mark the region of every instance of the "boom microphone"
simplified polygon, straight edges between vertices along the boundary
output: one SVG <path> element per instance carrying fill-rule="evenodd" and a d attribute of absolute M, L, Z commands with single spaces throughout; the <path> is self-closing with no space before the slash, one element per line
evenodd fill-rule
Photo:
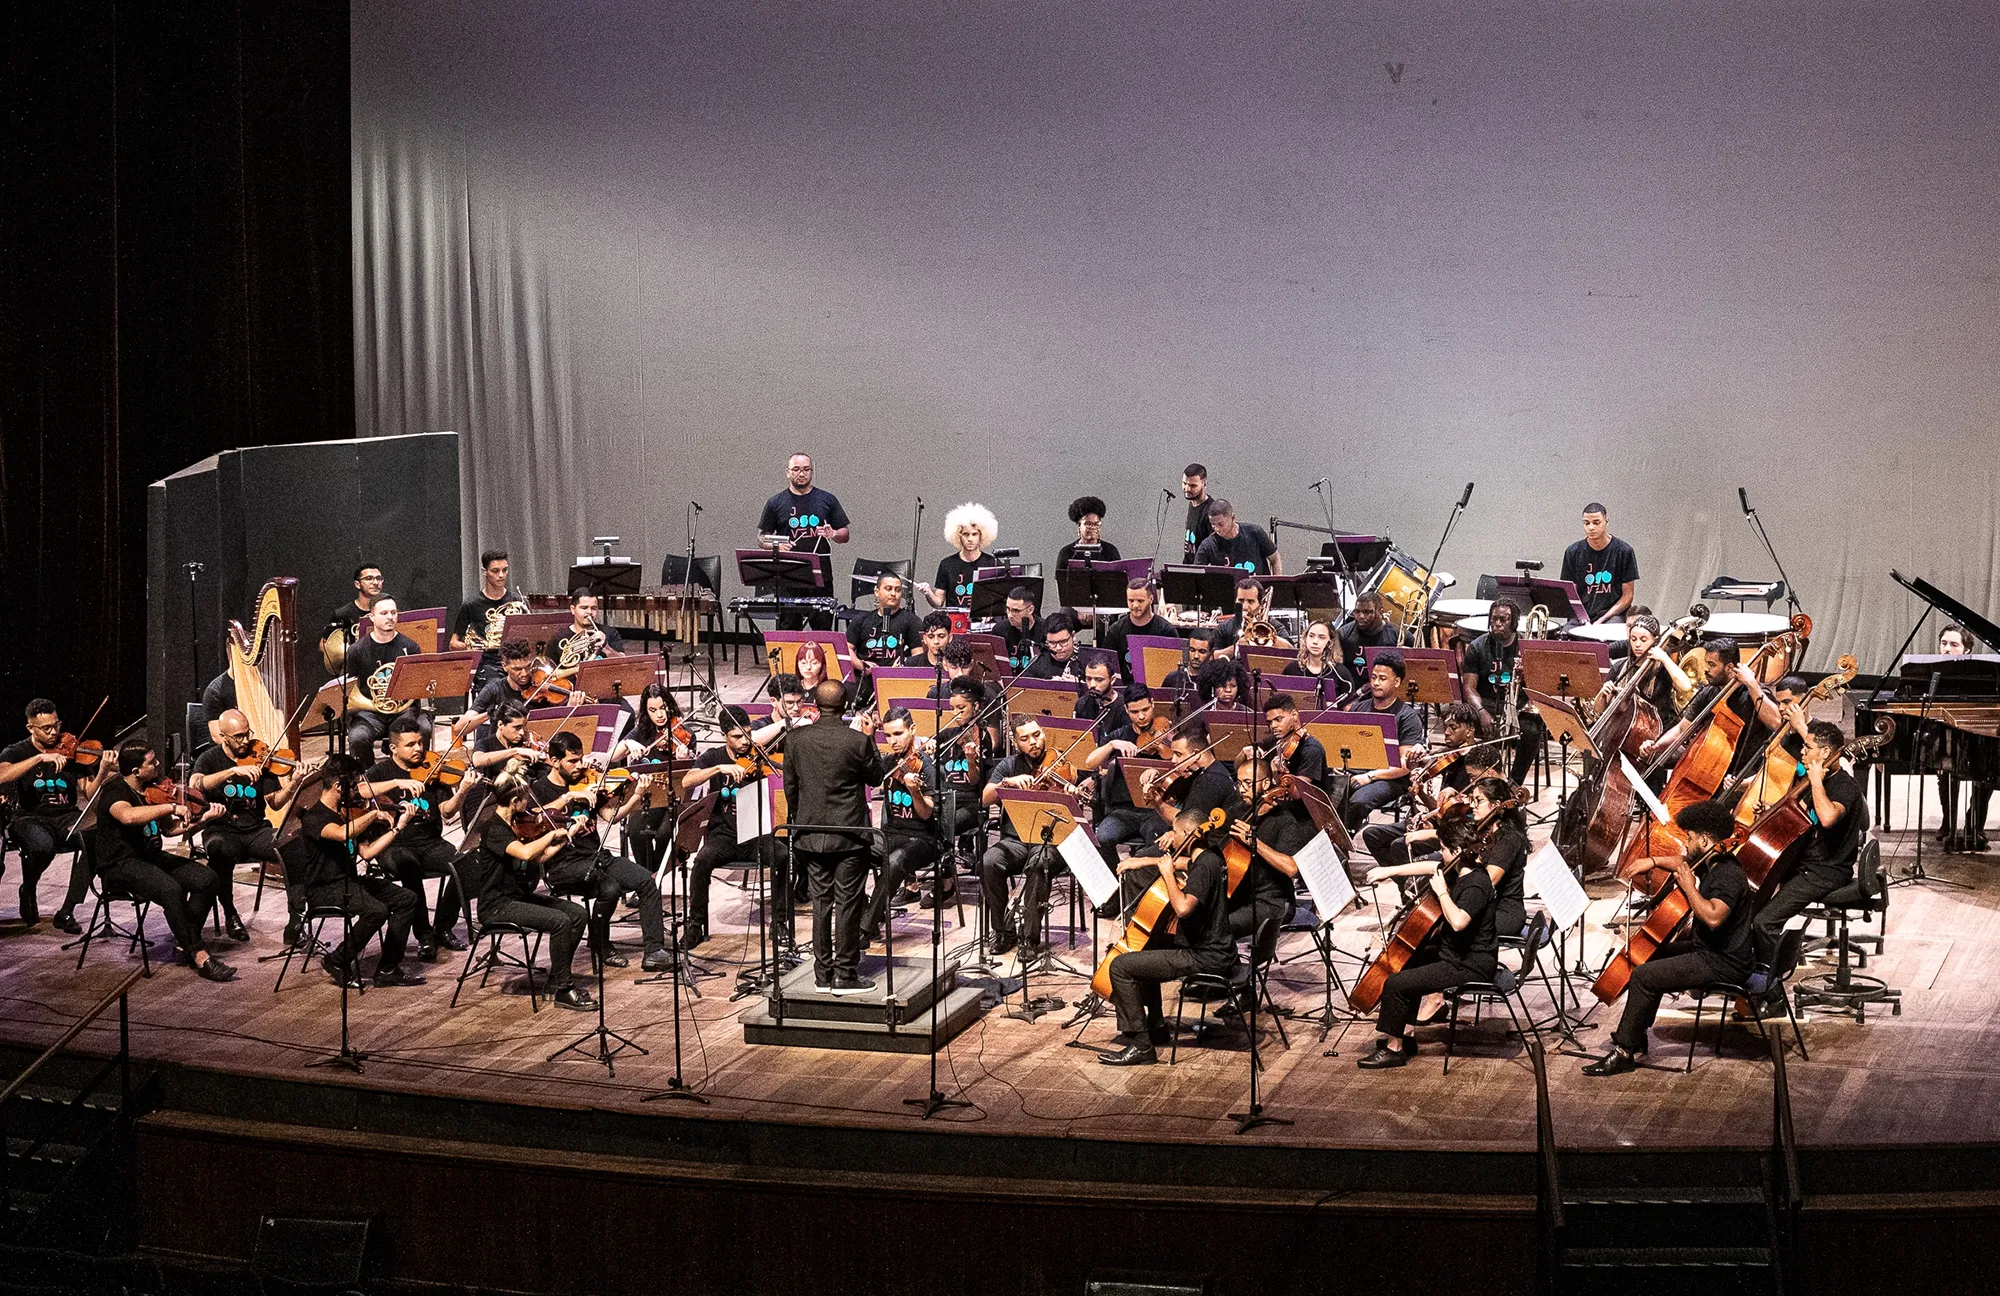
<path fill-rule="evenodd" d="M 1468 482 L 1458 503 L 1458 507 L 1461 511 L 1466 508 L 1472 495 L 1475 483 L 1473 482 Z"/>
<path fill-rule="evenodd" d="M 1747 488 L 1739 486 L 1738 490 L 1739 496 L 1739 500 L 1743 512 L 1747 517 L 1753 512 L 1747 498 Z"/>

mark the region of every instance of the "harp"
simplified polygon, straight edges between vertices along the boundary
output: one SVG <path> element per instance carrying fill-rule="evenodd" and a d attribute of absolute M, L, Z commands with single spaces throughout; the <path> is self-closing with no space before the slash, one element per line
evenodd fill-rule
<path fill-rule="evenodd" d="M 297 724 L 288 733 L 285 728 L 297 701 L 298 685 L 296 662 L 297 620 L 295 607 L 297 578 L 279 577 L 267 582 L 259 592 L 250 626 L 232 619 L 227 628 L 225 649 L 239 709 L 246 713 L 252 734 L 273 747 L 298 748 Z"/>

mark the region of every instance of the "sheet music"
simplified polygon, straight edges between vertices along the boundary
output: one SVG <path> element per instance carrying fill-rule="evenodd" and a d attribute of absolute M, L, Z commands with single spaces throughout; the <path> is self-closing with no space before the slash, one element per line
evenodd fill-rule
<path fill-rule="evenodd" d="M 1620 759 L 1623 771 L 1634 792 L 1647 806 L 1658 822 L 1664 825 L 1670 822 L 1670 816 L 1664 805 L 1653 792 L 1638 769 L 1633 765 L 1629 758 L 1621 754 Z"/>
<path fill-rule="evenodd" d="M 1056 852 L 1068 866 L 1072 874 L 1082 886 L 1094 905 L 1102 905 L 1119 893 L 1118 879 L 1100 855 L 1098 848 L 1082 824 L 1078 824 L 1056 846 Z"/>
<path fill-rule="evenodd" d="M 775 819 L 775 808 L 772 779 L 767 776 L 739 786 L 736 798 L 736 840 L 739 845 L 752 842 L 772 831 Z"/>
<path fill-rule="evenodd" d="M 1532 855 L 1525 866 L 1524 879 L 1527 896 L 1541 899 L 1555 923 L 1557 932 L 1566 932 L 1581 919 L 1588 905 L 1588 897 L 1553 842 L 1545 844 Z"/>
<path fill-rule="evenodd" d="M 1330 921 L 1352 902 L 1356 893 L 1339 850 L 1323 830 L 1315 834 L 1308 843 L 1295 854 L 1294 858 L 1305 881 L 1316 911 L 1322 922 Z"/>

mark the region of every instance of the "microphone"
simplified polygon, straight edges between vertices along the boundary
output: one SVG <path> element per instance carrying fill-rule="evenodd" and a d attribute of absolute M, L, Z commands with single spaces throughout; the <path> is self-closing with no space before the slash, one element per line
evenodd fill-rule
<path fill-rule="evenodd" d="M 691 501 L 692 509 L 698 514 L 699 514 L 705 511 L 703 506 L 698 502 Z"/>
<path fill-rule="evenodd" d="M 1170 499 L 1175 498 L 1177 493 L 1170 487 L 1168 488 L 1162 488 L 1162 493 Z"/>
<path fill-rule="evenodd" d="M 1928 687 L 1925 698 L 1926 706 L 1934 699 L 1940 683 L 1942 673 L 1941 669 L 1933 669 L 1930 675 Z"/>
<path fill-rule="evenodd" d="M 1324 477 L 1308 485 L 1308 489 L 1315 490 L 1321 489 L 1329 484 L 1330 478 Z"/>
<path fill-rule="evenodd" d="M 1739 486 L 1738 490 L 1739 496 L 1739 500 L 1742 510 L 1746 517 L 1752 514 L 1752 510 L 1747 498 L 1747 488 Z"/>
<path fill-rule="evenodd" d="M 1458 507 L 1461 511 L 1468 505 L 1474 489 L 1475 482 L 1468 482 L 1458 503 Z"/>

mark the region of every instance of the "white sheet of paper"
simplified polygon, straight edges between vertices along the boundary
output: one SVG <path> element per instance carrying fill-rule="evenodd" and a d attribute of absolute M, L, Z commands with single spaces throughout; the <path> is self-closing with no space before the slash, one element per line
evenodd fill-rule
<path fill-rule="evenodd" d="M 1119 893 L 1119 885 L 1116 876 L 1104 861 L 1089 833 L 1079 824 L 1056 845 L 1057 852 L 1095 905 L 1101 905 Z"/>
<path fill-rule="evenodd" d="M 1623 770 L 1636 795 L 1646 804 L 1659 823 L 1664 824 L 1670 822 L 1670 817 L 1664 805 L 1655 795 L 1641 774 L 1631 762 L 1629 758 L 1621 754 L 1620 759 Z"/>
<path fill-rule="evenodd" d="M 1588 904 L 1588 896 L 1553 843 L 1546 843 L 1529 858 L 1524 871 L 1524 880 L 1528 896 L 1542 900 L 1560 932 L 1566 932 L 1581 919 Z"/>
<path fill-rule="evenodd" d="M 740 786 L 736 798 L 737 844 L 745 844 L 771 832 L 775 818 L 771 780 L 768 776 Z"/>
<path fill-rule="evenodd" d="M 1315 834 L 1294 857 L 1314 903 L 1315 910 L 1322 922 L 1330 921 L 1352 902 L 1356 893 L 1338 849 L 1324 831 Z"/>

